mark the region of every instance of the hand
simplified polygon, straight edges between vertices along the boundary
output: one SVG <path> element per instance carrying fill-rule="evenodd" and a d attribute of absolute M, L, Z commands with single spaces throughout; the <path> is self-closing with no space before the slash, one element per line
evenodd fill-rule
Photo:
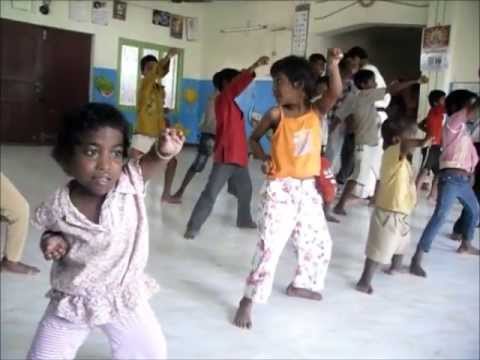
<path fill-rule="evenodd" d="M 171 58 L 175 56 L 178 55 L 179 52 L 178 49 L 174 48 L 170 48 L 167 53 L 167 55 L 170 59 Z"/>
<path fill-rule="evenodd" d="M 271 59 L 267 56 L 262 56 L 255 62 L 253 67 L 256 68 L 260 66 L 263 66 L 268 64 L 270 60 Z"/>
<path fill-rule="evenodd" d="M 418 80 L 418 83 L 421 84 L 427 84 L 429 82 L 429 78 L 426 76 L 422 74 Z"/>
<path fill-rule="evenodd" d="M 185 137 L 182 131 L 172 128 L 168 128 L 163 130 L 158 142 L 158 151 L 162 157 L 173 157 L 178 154 L 181 150 L 185 141 Z"/>
<path fill-rule="evenodd" d="M 264 174 L 269 175 L 272 169 L 272 165 L 270 157 L 262 162 L 261 169 Z"/>
<path fill-rule="evenodd" d="M 46 260 L 52 260 L 57 261 L 63 258 L 67 253 L 69 249 L 69 246 L 66 240 L 60 235 L 54 235 L 48 236 L 42 238 L 40 246 L 44 256 Z"/>
<path fill-rule="evenodd" d="M 329 48 L 327 54 L 327 61 L 329 65 L 337 65 L 337 66 L 344 56 L 342 50 L 339 48 Z"/>

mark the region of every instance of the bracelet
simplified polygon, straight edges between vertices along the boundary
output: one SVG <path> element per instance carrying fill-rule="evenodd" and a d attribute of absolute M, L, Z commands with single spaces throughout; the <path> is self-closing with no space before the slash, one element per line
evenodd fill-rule
<path fill-rule="evenodd" d="M 162 160 L 166 161 L 170 160 L 174 157 L 173 153 L 172 155 L 165 156 L 161 154 L 158 148 L 159 144 L 159 143 L 158 139 L 155 143 L 154 148 L 156 154 L 159 159 Z"/>

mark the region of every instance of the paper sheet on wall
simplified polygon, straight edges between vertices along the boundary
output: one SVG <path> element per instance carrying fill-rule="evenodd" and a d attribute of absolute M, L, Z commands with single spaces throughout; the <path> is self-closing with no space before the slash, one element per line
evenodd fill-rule
<path fill-rule="evenodd" d="M 292 35 L 292 55 L 302 56 L 302 57 L 306 55 L 307 44 L 309 27 L 309 18 L 310 4 L 303 4 L 295 6 L 295 14 L 293 30 Z"/>
<path fill-rule="evenodd" d="M 121 63 L 120 84 L 119 101 L 119 105 L 130 106 L 136 106 L 137 80 L 137 73 L 138 65 L 139 51 L 138 47 L 123 45 L 121 52 Z"/>
<path fill-rule="evenodd" d="M 427 27 L 423 29 L 422 38 L 422 43 L 420 65 L 421 71 L 441 71 L 447 69 L 449 65 L 449 53 L 450 31 L 450 25 L 441 25 L 439 26 Z"/>
<path fill-rule="evenodd" d="M 86 1 L 80 0 L 70 0 L 69 3 L 69 18 L 72 20 L 80 22 L 90 22 L 91 18 L 91 3 Z"/>
<path fill-rule="evenodd" d="M 92 23 L 100 25 L 108 25 L 109 21 L 110 14 L 107 7 L 107 1 L 94 0 L 92 4 Z"/>
<path fill-rule="evenodd" d="M 187 41 L 197 41 L 199 38 L 199 19 L 197 18 L 190 17 L 186 18 L 186 37 Z"/>
<path fill-rule="evenodd" d="M 32 1 L 30 0 L 11 0 L 11 5 L 13 9 L 15 9 L 25 11 L 32 11 Z"/>

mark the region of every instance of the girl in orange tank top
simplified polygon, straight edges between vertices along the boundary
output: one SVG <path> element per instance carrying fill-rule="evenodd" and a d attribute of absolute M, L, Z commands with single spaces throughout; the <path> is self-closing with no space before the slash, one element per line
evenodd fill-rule
<path fill-rule="evenodd" d="M 287 295 L 320 300 L 331 252 L 331 241 L 322 207 L 322 199 L 315 187 L 314 177 L 320 175 L 321 131 L 321 121 L 342 93 L 342 85 L 338 65 L 342 55 L 340 49 L 331 49 L 328 56 L 329 90 L 321 99 L 311 104 L 311 100 L 315 93 L 315 77 L 309 64 L 304 58 L 289 56 L 278 61 L 272 67 L 273 89 L 278 105 L 267 112 L 250 138 L 250 144 L 256 158 L 262 160 L 262 169 L 267 177 L 261 192 L 258 226 L 260 236 L 252 264 L 252 268 L 246 282 L 245 292 L 234 319 L 234 325 L 246 328 L 251 327 L 251 313 L 253 302 L 266 302 L 271 292 L 276 265 L 287 241 L 291 238 L 297 251 L 298 265 L 294 279 L 287 289 Z M 274 132 L 272 140 L 271 155 L 267 155 L 262 148 L 259 141 L 271 128 Z"/>

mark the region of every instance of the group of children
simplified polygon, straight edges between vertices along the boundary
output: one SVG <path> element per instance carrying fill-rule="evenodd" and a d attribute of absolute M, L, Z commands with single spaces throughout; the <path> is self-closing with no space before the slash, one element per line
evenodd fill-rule
<path fill-rule="evenodd" d="M 164 95 L 160 80 L 167 70 L 172 51 L 161 61 L 151 58 L 142 60 L 143 79 L 140 88 L 138 121 L 131 148 L 127 122 L 119 111 L 106 104 L 89 104 L 66 115 L 52 155 L 59 165 L 73 180 L 60 188 L 35 211 L 34 222 L 43 229 L 41 245 L 45 258 L 54 260 L 51 276 L 50 302 L 39 325 L 28 355 L 29 359 L 72 359 L 93 327 L 99 327 L 109 338 L 113 358 L 143 359 L 166 358 L 167 349 L 161 328 L 147 300 L 156 290 L 156 282 L 145 274 L 149 245 L 148 218 L 144 202 L 145 184 L 163 163 L 167 165 L 164 201 L 179 201 L 194 173 L 202 170 L 209 155 L 214 152 L 214 163 L 207 183 L 189 218 L 185 238 L 195 238 L 211 211 L 220 191 L 227 183 L 229 192 L 238 198 L 237 226 L 241 228 L 258 228 L 259 238 L 243 295 L 234 319 L 235 326 L 251 328 L 253 303 L 266 302 L 270 294 L 278 261 L 287 242 L 292 239 L 297 255 L 297 266 L 294 278 L 286 290 L 289 296 L 320 300 L 331 255 L 332 242 L 325 218 L 322 195 L 331 204 L 334 183 L 328 174 L 321 180 L 323 126 L 344 90 L 339 64 L 344 56 L 340 49 L 330 49 L 322 67 L 329 78 L 322 78 L 305 58 L 291 56 L 275 61 L 270 70 L 277 105 L 266 113 L 248 140 L 245 132 L 244 117 L 234 99 L 254 80 L 255 69 L 268 64 L 269 58 L 261 57 L 246 70 L 224 69 L 215 75 L 213 81 L 217 92 L 209 104 L 198 154 L 178 192 L 171 196 L 170 176 L 185 139 L 182 133 L 166 126 L 162 100 Z M 371 280 L 379 264 L 391 262 L 391 271 L 399 270 L 409 239 L 408 216 L 416 205 L 416 191 L 409 156 L 413 148 L 429 144 L 430 138 L 415 140 L 416 124 L 402 119 L 388 119 L 381 124 L 381 141 L 378 135 L 379 122 L 371 123 L 377 114 L 375 102 L 402 85 L 376 88 L 375 73 L 365 69 L 356 72 L 354 80 L 359 89 L 356 99 L 349 99 L 342 118 L 352 115 L 356 145 L 354 179 L 362 178 L 371 168 L 371 162 L 365 163 L 366 153 L 384 147 L 366 251 L 367 260 L 357 290 L 372 293 Z M 439 193 L 436 209 L 422 237 L 410 268 L 412 273 L 423 276 L 422 261 L 456 197 L 461 200 L 465 212 L 460 230 L 462 237 L 461 251 L 476 252 L 470 245 L 479 215 L 478 203 L 468 180 L 477 162 L 477 156 L 465 124 L 479 104 L 473 93 L 461 90 L 450 93 L 445 102 L 448 119 L 444 127 L 438 181 Z M 248 169 L 248 146 L 256 157 L 261 160 L 266 179 L 260 193 L 258 226 L 252 219 L 250 208 L 252 186 Z M 260 138 L 272 131 L 270 155 L 261 147 Z"/>

